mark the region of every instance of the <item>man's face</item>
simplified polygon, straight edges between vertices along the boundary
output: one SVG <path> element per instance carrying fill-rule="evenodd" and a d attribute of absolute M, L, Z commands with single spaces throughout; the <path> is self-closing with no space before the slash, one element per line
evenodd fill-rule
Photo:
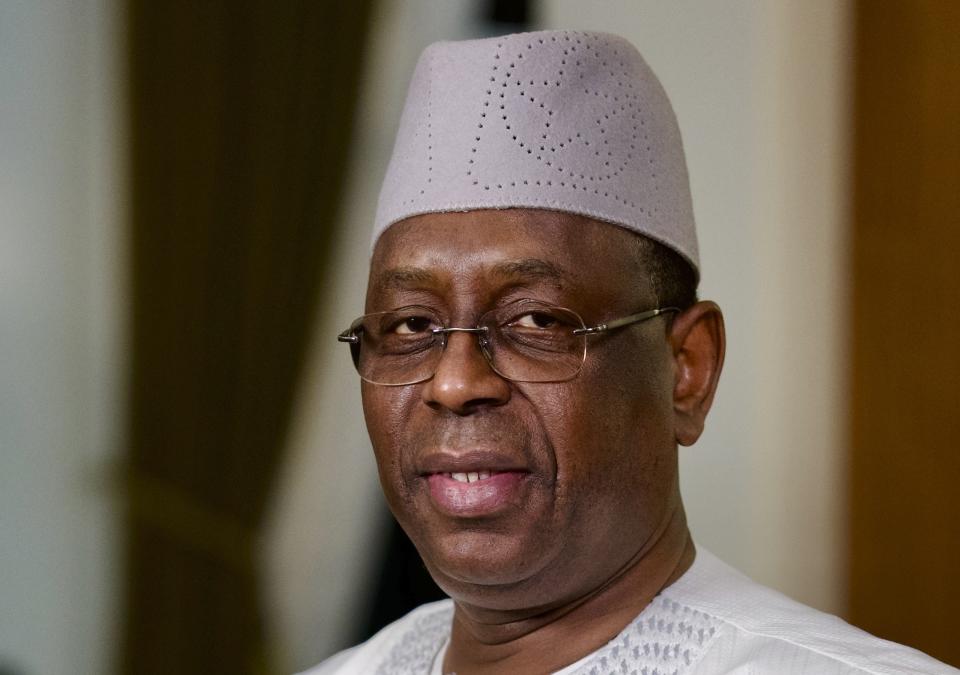
<path fill-rule="evenodd" d="M 547 607 L 572 600 L 603 585 L 652 544 L 679 503 L 673 406 L 675 370 L 664 317 L 590 338 L 584 368 L 574 380 L 556 383 L 514 383 L 499 377 L 484 359 L 474 334 L 452 333 L 434 378 L 424 383 L 395 387 L 362 383 L 363 405 L 384 491 L 392 511 L 415 544 L 437 583 L 455 599 L 491 609 Z M 383 234 L 374 252 L 367 298 L 367 313 L 416 304 L 434 308 L 447 326 L 472 327 L 485 311 L 526 297 L 575 310 L 589 326 L 655 307 L 656 298 L 638 263 L 634 234 L 612 225 L 557 212 L 516 209 L 421 215 L 392 226 Z M 460 482 L 453 474 L 479 474 L 477 482 Z"/>

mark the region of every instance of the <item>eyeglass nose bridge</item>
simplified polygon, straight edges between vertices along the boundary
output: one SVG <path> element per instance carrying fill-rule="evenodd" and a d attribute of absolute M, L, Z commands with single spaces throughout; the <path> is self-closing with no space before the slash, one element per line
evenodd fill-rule
<path fill-rule="evenodd" d="M 486 348 L 488 343 L 487 336 L 489 332 L 489 328 L 484 326 L 472 328 L 460 327 L 450 327 L 436 328 L 431 330 L 432 334 L 440 338 L 443 346 L 446 346 L 447 337 L 450 333 L 459 332 L 478 335 L 478 337 L 481 347 Z"/>
<path fill-rule="evenodd" d="M 488 338 L 490 330 L 486 325 L 472 328 L 462 327 L 448 327 L 432 329 L 431 333 L 440 338 L 441 349 L 445 350 L 447 343 L 447 336 L 452 333 L 458 332 L 472 334 L 477 336 L 481 353 L 491 366 L 496 371 L 490 350 L 490 343 Z"/>

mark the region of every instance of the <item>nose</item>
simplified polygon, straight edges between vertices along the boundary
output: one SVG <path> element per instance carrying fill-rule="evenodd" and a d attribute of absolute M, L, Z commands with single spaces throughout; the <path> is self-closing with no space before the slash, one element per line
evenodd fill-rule
<path fill-rule="evenodd" d="M 477 334 L 455 332 L 448 335 L 445 348 L 433 378 L 425 383 L 422 392 L 423 402 L 435 409 L 447 409 L 458 415 L 467 415 L 489 406 L 503 405 L 510 399 L 511 384 L 495 372 L 480 349 Z"/>

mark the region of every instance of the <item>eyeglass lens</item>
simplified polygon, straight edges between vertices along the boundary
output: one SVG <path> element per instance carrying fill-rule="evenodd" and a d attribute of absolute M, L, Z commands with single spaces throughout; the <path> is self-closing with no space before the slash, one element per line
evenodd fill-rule
<path fill-rule="evenodd" d="M 534 301 L 522 301 L 489 311 L 479 319 L 477 326 L 487 330 L 476 334 L 483 355 L 498 374 L 510 380 L 532 382 L 564 381 L 576 376 L 585 360 L 586 337 L 572 332 L 585 327 L 581 317 L 569 310 Z M 424 307 L 412 306 L 390 311 L 365 315 L 353 323 L 352 332 L 360 338 L 351 348 L 355 365 L 362 378 L 376 384 L 394 385 L 411 384 L 431 378 L 439 365 L 446 342 L 450 338 L 436 312 Z"/>

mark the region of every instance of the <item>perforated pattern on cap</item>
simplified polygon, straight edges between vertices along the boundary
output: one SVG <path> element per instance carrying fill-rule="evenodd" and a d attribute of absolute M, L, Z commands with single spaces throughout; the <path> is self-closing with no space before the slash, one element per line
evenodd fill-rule
<path fill-rule="evenodd" d="M 483 40 L 437 43 L 425 49 L 415 72 L 382 191 L 375 224 L 374 242 L 386 227 L 409 216 L 428 212 L 517 207 L 544 208 L 582 214 L 620 225 L 671 246 L 698 268 L 698 253 L 688 180 L 681 140 L 672 108 L 658 80 L 633 46 L 620 37 L 602 33 L 557 31 L 521 34 Z"/>

